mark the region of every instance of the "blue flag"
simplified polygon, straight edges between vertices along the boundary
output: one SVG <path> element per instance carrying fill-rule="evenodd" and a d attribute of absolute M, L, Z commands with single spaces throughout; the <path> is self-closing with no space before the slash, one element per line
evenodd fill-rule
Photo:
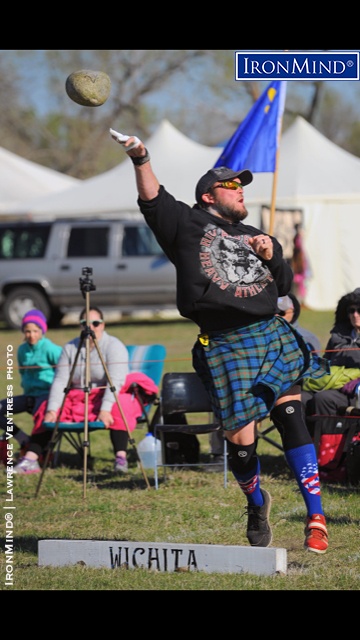
<path fill-rule="evenodd" d="M 246 117 L 226 145 L 214 167 L 225 166 L 235 171 L 244 169 L 248 169 L 254 173 L 267 172 L 275 172 L 276 166 L 276 154 L 280 140 L 282 114 L 284 110 L 286 90 L 286 81 L 273 81 L 255 103 Z"/>

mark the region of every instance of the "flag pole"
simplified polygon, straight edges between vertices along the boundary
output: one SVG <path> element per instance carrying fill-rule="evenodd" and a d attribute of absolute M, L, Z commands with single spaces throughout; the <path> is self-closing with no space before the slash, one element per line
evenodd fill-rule
<path fill-rule="evenodd" d="M 269 227 L 269 235 L 273 235 L 274 233 L 275 216 L 276 198 L 277 187 L 278 169 L 279 151 L 278 147 L 276 154 L 276 160 L 275 171 L 273 175 L 272 193 L 271 200 L 270 216 Z"/>
<path fill-rule="evenodd" d="M 278 135 L 276 156 L 275 161 L 275 170 L 273 176 L 273 180 L 271 202 L 270 214 L 269 229 L 269 235 L 273 235 L 274 233 L 275 218 L 276 198 L 277 187 L 278 171 L 280 152 L 280 143 L 282 132 L 283 114 L 284 108 L 280 110 L 277 136 Z M 285 103 L 285 97 L 284 100 Z"/>

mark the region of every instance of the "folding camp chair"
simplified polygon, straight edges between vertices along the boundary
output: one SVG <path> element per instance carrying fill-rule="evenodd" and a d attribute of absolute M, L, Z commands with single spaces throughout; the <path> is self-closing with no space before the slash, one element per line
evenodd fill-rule
<path fill-rule="evenodd" d="M 167 468 L 178 466 L 178 464 L 166 463 L 166 451 L 165 434 L 173 432 L 189 434 L 204 434 L 222 430 L 220 424 L 214 419 L 209 395 L 196 372 L 189 373 L 167 373 L 163 376 L 158 407 L 152 422 L 152 429 L 154 436 L 160 438 L 162 447 L 162 460 L 161 465 L 156 464 L 154 469 L 155 489 L 159 488 L 158 467 L 162 465 L 165 482 Z M 224 487 L 227 487 L 227 441 L 224 437 Z M 203 414 L 208 413 L 208 420 L 199 424 L 194 422 L 195 414 Z M 209 467 L 214 463 L 182 463 L 180 467 L 192 467 L 205 466 Z M 184 415 L 187 419 L 187 425 L 180 420 Z M 171 416 L 171 423 L 165 420 Z"/>
<path fill-rule="evenodd" d="M 127 349 L 129 353 L 129 373 L 137 371 L 145 374 L 151 378 L 157 386 L 159 386 L 166 356 L 166 348 L 160 344 L 152 345 L 127 345 Z M 83 453 L 83 437 L 85 426 L 85 422 L 59 422 L 56 439 L 53 446 L 55 454 L 52 466 L 56 466 L 60 453 L 62 438 L 64 438 L 76 451 L 82 459 Z M 131 389 L 141 405 L 143 412 L 141 416 L 136 421 L 140 425 L 145 423 L 150 430 L 150 424 L 149 415 L 152 407 L 158 403 L 158 398 L 155 394 L 149 403 L 148 398 L 145 404 L 139 385 L 133 384 Z M 89 436 L 92 431 L 105 430 L 104 424 L 99 421 L 93 422 L 89 421 L 88 426 Z M 43 423 L 45 429 L 54 430 L 56 423 Z M 89 457 L 90 455 L 90 437 L 89 439 Z"/>
<path fill-rule="evenodd" d="M 127 349 L 129 353 L 129 372 L 139 371 L 149 376 L 159 388 L 160 386 L 166 355 L 166 347 L 160 344 L 152 345 L 127 345 Z M 152 402 L 145 405 L 140 391 L 136 384 L 132 386 L 133 390 L 143 410 L 143 415 L 136 420 L 139 425 L 146 424 L 150 431 L 150 424 L 149 415 L 153 406 L 158 404 L 158 398 L 154 397 Z"/>

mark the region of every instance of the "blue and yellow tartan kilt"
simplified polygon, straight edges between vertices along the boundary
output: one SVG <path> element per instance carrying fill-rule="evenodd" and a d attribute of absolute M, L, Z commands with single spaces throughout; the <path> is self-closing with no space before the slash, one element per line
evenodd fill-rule
<path fill-rule="evenodd" d="M 318 378 L 329 372 L 329 362 L 311 351 L 301 336 L 286 320 L 279 316 L 275 316 L 269 320 L 263 320 L 245 327 L 200 335 L 192 350 L 193 366 L 206 387 L 211 398 L 214 414 L 225 430 L 233 430 L 247 425 L 253 420 L 262 420 L 268 415 L 277 399 L 305 377 Z"/>

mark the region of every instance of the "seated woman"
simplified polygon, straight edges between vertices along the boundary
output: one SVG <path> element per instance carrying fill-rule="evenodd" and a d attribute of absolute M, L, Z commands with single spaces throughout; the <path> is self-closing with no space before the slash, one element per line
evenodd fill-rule
<path fill-rule="evenodd" d="M 90 363 L 86 362 L 87 337 L 81 344 L 81 335 L 64 345 L 47 402 L 43 402 L 34 416 L 35 425 L 25 455 L 14 468 L 14 473 L 23 474 L 36 473 L 40 471 L 39 459 L 52 438 L 52 431 L 44 429 L 42 422 L 55 422 L 59 416 L 60 422 L 74 422 L 85 421 L 85 395 L 86 367 L 89 363 L 90 390 L 88 394 L 88 421 L 101 421 L 109 431 L 115 457 L 113 471 L 123 473 L 129 470 L 126 455 L 129 436 L 124 420 L 118 406 L 111 383 L 115 389 L 116 396 L 122 409 L 130 433 L 136 426 L 136 420 L 142 413 L 142 407 L 130 391 L 132 382 L 138 382 L 145 392 L 151 395 L 158 392 L 158 388 L 147 375 L 139 373 L 129 373 L 127 348 L 120 340 L 105 331 L 105 324 L 102 311 L 97 307 L 91 307 L 89 311 L 88 324 L 94 335 L 98 349 L 97 351 L 92 335 L 89 339 Z M 80 323 L 82 331 L 86 326 L 86 308 L 80 313 Z M 70 387 L 64 400 L 64 390 Z"/>
<path fill-rule="evenodd" d="M 340 367 L 345 367 L 345 370 L 354 370 L 354 378 L 356 374 L 356 369 L 359 369 L 359 379 L 360 383 L 360 287 L 352 292 L 343 296 L 339 301 L 335 313 L 335 322 L 323 356 L 329 360 L 331 366 Z M 306 390 L 302 390 L 302 400 L 306 407 L 306 416 L 319 415 L 337 415 L 347 407 L 355 406 L 356 400 L 353 392 L 356 382 L 352 384 L 314 392 Z M 313 433 L 315 424 L 311 421 L 307 420 L 309 431 Z M 306 382 L 303 387 L 307 388 Z"/>

